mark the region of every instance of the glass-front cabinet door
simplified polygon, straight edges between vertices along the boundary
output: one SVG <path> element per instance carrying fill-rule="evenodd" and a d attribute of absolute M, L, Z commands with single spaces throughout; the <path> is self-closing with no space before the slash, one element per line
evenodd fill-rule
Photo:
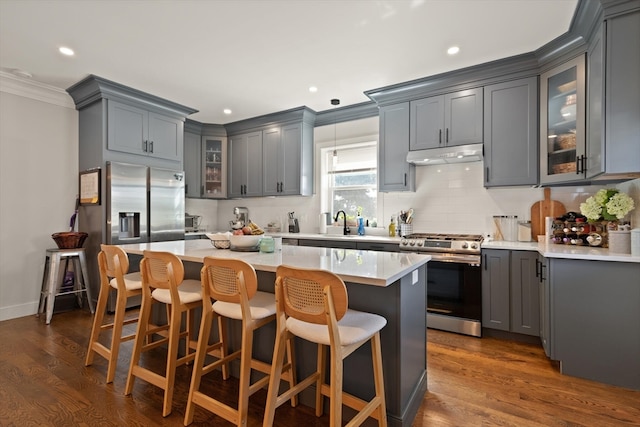
<path fill-rule="evenodd" d="M 540 180 L 542 184 L 547 183 L 570 182 L 584 179 L 585 175 L 585 79 L 585 57 L 582 55 L 541 75 L 540 79 L 541 97 L 540 132 Z"/>
<path fill-rule="evenodd" d="M 227 185 L 226 181 L 227 169 L 227 145 L 226 138 L 204 136 L 203 141 L 203 198 L 226 198 L 227 192 Z"/>

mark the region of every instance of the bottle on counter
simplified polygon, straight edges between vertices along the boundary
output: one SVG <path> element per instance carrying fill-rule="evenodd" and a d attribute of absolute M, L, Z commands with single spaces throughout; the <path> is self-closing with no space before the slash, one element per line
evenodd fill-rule
<path fill-rule="evenodd" d="M 391 220 L 391 221 L 388 228 L 390 238 L 391 237 L 395 237 L 396 235 L 396 228 L 395 219 L 392 215 Z"/>
<path fill-rule="evenodd" d="M 360 213 L 359 213 L 357 217 L 357 229 L 358 235 L 362 236 L 365 234 L 364 221 L 364 220 Z"/>

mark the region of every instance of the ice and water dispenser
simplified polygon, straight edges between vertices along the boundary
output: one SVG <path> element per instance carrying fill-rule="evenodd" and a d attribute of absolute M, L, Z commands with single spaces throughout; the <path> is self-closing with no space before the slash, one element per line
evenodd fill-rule
<path fill-rule="evenodd" d="M 119 233 L 118 235 L 120 239 L 135 238 L 140 237 L 140 212 L 119 212 Z"/>

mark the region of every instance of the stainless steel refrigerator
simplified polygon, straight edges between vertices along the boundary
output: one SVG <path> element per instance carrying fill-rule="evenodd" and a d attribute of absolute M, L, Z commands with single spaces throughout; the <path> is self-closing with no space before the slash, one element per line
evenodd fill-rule
<path fill-rule="evenodd" d="M 105 185 L 103 191 L 105 202 L 102 206 L 91 206 L 83 207 L 79 227 L 90 234 L 86 246 L 90 281 L 96 299 L 99 292 L 100 282 L 97 261 L 97 254 L 100 249 L 100 243 L 115 244 L 141 243 L 184 239 L 184 208 L 185 200 L 183 171 L 170 170 L 125 163 L 107 162 L 106 167 Z M 115 311 L 115 295 L 113 291 L 108 301 L 107 311 Z M 127 306 L 136 306 L 140 303 L 133 298 Z M 132 263 L 130 271 L 137 270 L 136 264 Z"/>

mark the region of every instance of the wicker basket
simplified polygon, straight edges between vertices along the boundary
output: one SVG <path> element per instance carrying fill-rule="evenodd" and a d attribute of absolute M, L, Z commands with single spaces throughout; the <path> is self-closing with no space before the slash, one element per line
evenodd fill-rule
<path fill-rule="evenodd" d="M 74 249 L 83 247 L 84 242 L 89 235 L 85 232 L 61 232 L 52 234 L 52 237 L 56 243 L 59 249 Z"/>
<path fill-rule="evenodd" d="M 230 241 L 228 240 L 211 240 L 211 244 L 217 249 L 229 249 L 230 247 Z"/>

